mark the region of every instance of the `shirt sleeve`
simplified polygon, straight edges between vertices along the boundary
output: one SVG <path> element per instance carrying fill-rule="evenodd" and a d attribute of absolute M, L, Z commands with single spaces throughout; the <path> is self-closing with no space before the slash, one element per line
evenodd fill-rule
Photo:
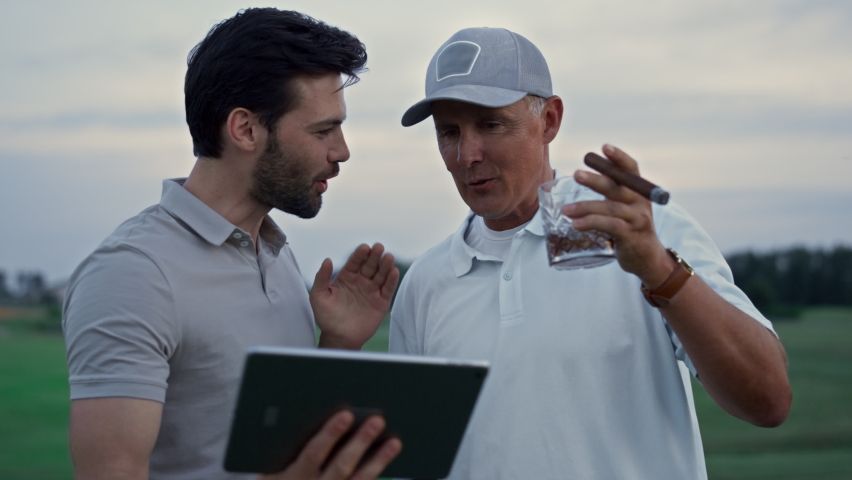
<path fill-rule="evenodd" d="M 672 248 L 693 267 L 694 271 L 720 296 L 771 331 L 775 334 L 771 322 L 761 314 L 741 289 L 734 284 L 733 275 L 723 256 L 707 233 L 685 209 L 674 202 L 664 206 L 654 205 L 654 217 L 659 219 L 657 226 L 657 233 L 664 246 Z M 675 350 L 676 357 L 684 362 L 695 376 L 696 371 L 683 346 L 670 326 L 666 325 Z"/>
<path fill-rule="evenodd" d="M 169 372 L 169 360 L 175 350 L 179 336 L 174 320 L 174 305 L 171 290 L 165 277 L 153 260 L 138 250 L 125 246 L 106 247 L 102 246 L 78 267 L 71 279 L 63 310 L 63 331 L 66 343 L 71 399 L 118 396 L 140 398 L 164 402 Z"/>

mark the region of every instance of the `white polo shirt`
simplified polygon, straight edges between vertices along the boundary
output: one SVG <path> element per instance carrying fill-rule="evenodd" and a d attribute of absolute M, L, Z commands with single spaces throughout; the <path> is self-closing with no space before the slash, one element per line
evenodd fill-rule
<path fill-rule="evenodd" d="M 652 308 L 642 297 L 639 278 L 621 270 L 617 262 L 593 269 L 561 271 L 548 267 L 542 224 L 538 215 L 514 236 L 506 261 L 476 251 L 463 240 L 473 213 L 469 214 L 456 233 L 415 261 L 403 280 L 392 311 L 390 352 L 491 361 L 492 367 L 456 459 L 449 479 L 492 480 L 542 479 L 659 480 L 707 479 L 702 446 L 693 404 L 685 351 L 657 309 Z M 771 325 L 733 283 L 731 271 L 705 231 L 677 204 L 653 207 L 655 226 L 662 244 L 675 249 L 716 292 L 769 329 Z"/>

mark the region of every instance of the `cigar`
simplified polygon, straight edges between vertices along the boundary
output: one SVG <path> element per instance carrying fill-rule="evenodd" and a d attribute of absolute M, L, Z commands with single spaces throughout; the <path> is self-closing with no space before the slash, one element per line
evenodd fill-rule
<path fill-rule="evenodd" d="M 590 151 L 584 158 L 584 163 L 617 183 L 634 191 L 654 202 L 659 204 L 664 205 L 668 202 L 670 195 L 667 191 L 639 176 L 625 170 L 608 160 Z"/>

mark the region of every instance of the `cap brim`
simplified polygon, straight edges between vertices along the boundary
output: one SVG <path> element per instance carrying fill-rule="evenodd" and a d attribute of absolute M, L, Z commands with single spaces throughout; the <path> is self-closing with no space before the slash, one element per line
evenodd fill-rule
<path fill-rule="evenodd" d="M 456 85 L 436 91 L 431 95 L 415 104 L 404 113 L 401 123 L 405 127 L 414 125 L 426 119 L 432 114 L 431 103 L 440 100 L 453 100 L 493 108 L 501 107 L 513 104 L 526 96 L 528 92 L 517 91 L 495 87 L 475 85 Z"/>

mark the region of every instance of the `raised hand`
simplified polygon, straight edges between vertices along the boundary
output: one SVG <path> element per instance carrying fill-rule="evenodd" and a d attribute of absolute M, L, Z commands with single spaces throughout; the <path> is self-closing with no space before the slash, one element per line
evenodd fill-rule
<path fill-rule="evenodd" d="M 576 181 L 604 195 L 607 200 L 581 202 L 563 207 L 563 213 L 573 219 L 574 225 L 578 230 L 597 230 L 608 233 L 615 239 L 617 259 L 623 270 L 636 275 L 647 285 L 653 286 L 662 282 L 671 270 L 673 262 L 656 235 L 653 219 L 651 202 L 639 194 L 616 183 L 608 177 L 587 171 L 577 171 L 574 176 Z M 638 163 L 623 151 L 610 145 L 604 145 L 603 152 L 609 160 L 618 166 L 632 173 L 639 174 Z"/>
<path fill-rule="evenodd" d="M 333 268 L 331 259 L 325 259 L 316 275 L 310 294 L 310 302 L 314 312 L 316 322 L 321 331 L 319 346 L 328 348 L 359 349 L 370 338 L 374 335 L 390 306 L 391 300 L 399 279 L 399 271 L 394 265 L 394 257 L 390 254 L 384 254 L 383 244 L 375 243 L 372 248 L 365 244 L 359 245 L 333 281 L 331 279 Z"/>

